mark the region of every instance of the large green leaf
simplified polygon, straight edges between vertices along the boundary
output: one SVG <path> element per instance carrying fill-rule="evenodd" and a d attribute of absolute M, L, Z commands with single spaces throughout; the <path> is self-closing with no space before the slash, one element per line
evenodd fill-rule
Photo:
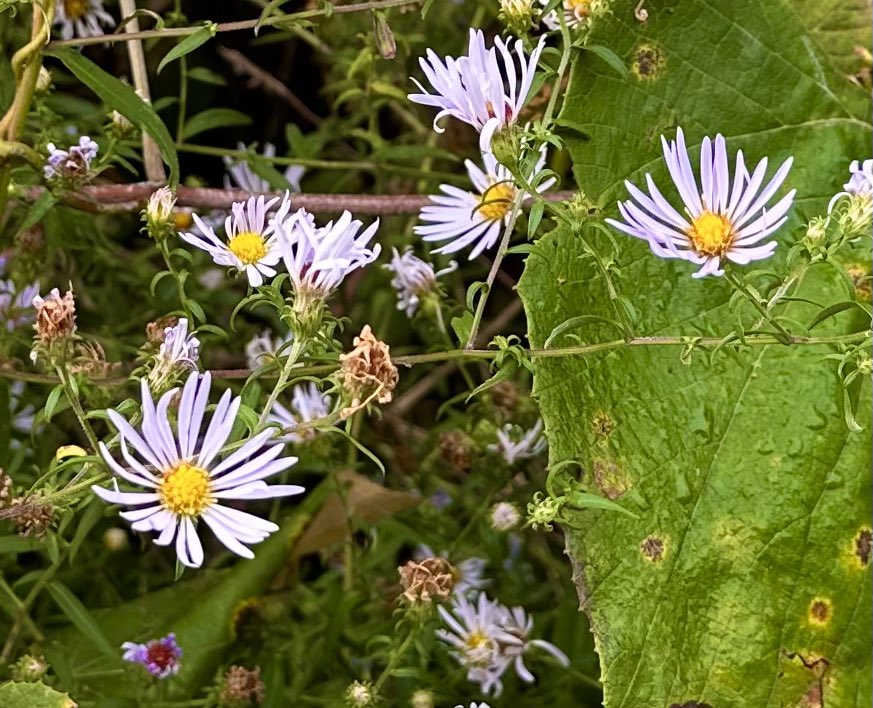
<path fill-rule="evenodd" d="M 600 658 L 606 708 L 664 708 L 688 705 L 776 707 L 869 706 L 870 608 L 869 538 L 870 516 L 870 382 L 852 390 L 865 432 L 853 434 L 845 426 L 835 362 L 822 359 L 829 349 L 773 346 L 695 354 L 682 364 L 679 348 L 638 346 L 606 350 L 585 357 L 537 359 L 535 382 L 554 463 L 575 458 L 585 467 L 584 482 L 638 516 L 595 510 L 575 511 L 565 533 L 583 610 L 589 614 Z M 830 64 L 854 38 L 837 34 L 823 53 L 791 3 L 742 0 L 648 4 L 649 20 L 643 25 L 634 18 L 634 0 L 617 0 L 592 41 L 608 45 L 627 61 L 634 77 L 626 83 L 596 57 L 584 54 L 575 65 L 561 121 L 574 131 L 569 144 L 579 185 L 606 206 L 625 195 L 622 180 L 650 171 L 669 196 L 658 137 L 682 124 L 693 147 L 707 134 L 725 133 L 730 150 L 743 149 L 749 162 L 768 155 L 774 165 L 792 153 L 796 158 L 789 185 L 799 190 L 794 218 L 777 236 L 782 246 L 767 266 L 781 268 L 787 244 L 802 234 L 801 219 L 820 212 L 846 179 L 848 161 L 870 154 L 869 99 Z M 571 332 L 589 343 L 615 339 L 615 329 L 596 318 L 615 318 L 604 283 L 584 254 L 580 237 L 604 252 L 609 245 L 602 233 L 581 225 L 577 232 L 557 231 L 539 241 L 529 257 L 521 286 L 533 346 L 542 346 L 555 328 L 573 317 L 591 315 Z M 622 275 L 616 285 L 640 314 L 636 335 L 724 335 L 736 326 L 727 304 L 731 289 L 723 279 L 692 280 L 690 264 L 659 259 L 642 242 L 617 234 Z M 800 293 L 826 306 L 847 299 L 839 274 L 826 266 L 814 266 L 804 275 Z M 815 330 L 821 335 L 862 329 L 864 318 L 847 309 Z M 819 309 L 798 301 L 789 306 L 790 316 L 809 323 Z M 570 345 L 565 332 L 552 346 Z"/>
<path fill-rule="evenodd" d="M 61 693 L 41 683 L 10 682 L 0 685 L 0 704 L 5 708 L 75 708 L 76 704 L 69 697 L 66 693 Z"/>

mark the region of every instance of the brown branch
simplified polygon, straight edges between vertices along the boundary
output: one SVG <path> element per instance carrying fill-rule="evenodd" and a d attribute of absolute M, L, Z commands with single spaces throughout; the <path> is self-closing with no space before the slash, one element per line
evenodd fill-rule
<path fill-rule="evenodd" d="M 416 213 L 427 204 L 429 199 L 426 195 L 408 194 L 381 195 L 353 194 L 293 194 L 291 200 L 294 208 L 302 207 L 313 213 L 350 211 L 357 215 L 391 215 Z M 153 182 L 142 183 L 90 185 L 66 196 L 64 200 L 68 205 L 81 210 L 96 212 L 131 212 L 142 208 L 150 195 L 161 185 Z M 177 190 L 177 205 L 199 209 L 228 209 L 231 203 L 246 200 L 252 194 L 240 189 L 198 188 L 179 186 Z M 551 201 L 563 201 L 569 199 L 574 193 L 565 191 L 546 196 Z M 45 188 L 35 187 L 27 191 L 27 199 L 36 200 L 43 192 Z M 272 192 L 269 196 L 282 197 L 285 192 Z"/>

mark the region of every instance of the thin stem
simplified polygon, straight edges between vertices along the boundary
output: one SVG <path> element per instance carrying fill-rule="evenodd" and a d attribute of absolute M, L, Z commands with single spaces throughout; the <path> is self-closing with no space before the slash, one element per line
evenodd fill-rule
<path fill-rule="evenodd" d="M 390 656 L 388 663 L 373 685 L 373 692 L 378 694 L 378 692 L 393 670 L 406 653 L 411 645 L 415 637 L 415 631 L 414 626 L 409 632 L 406 638 Z"/>
<path fill-rule="evenodd" d="M 555 82 L 549 100 L 543 121 L 543 126 L 550 126 L 555 109 L 556 108 L 558 95 L 561 93 L 560 89 L 563 78 L 569 64 L 572 47 L 572 41 L 564 12 L 559 8 L 557 12 L 559 20 L 562 39 L 562 53 Z"/>
<path fill-rule="evenodd" d="M 258 427 L 263 427 L 267 422 L 269 415 L 281 392 L 287 383 L 293 369 L 304 349 L 305 343 L 300 336 L 295 336 L 287 359 L 282 369 L 275 385 L 259 418 Z"/>
<path fill-rule="evenodd" d="M 40 593 L 52 578 L 66 557 L 67 550 L 65 548 L 59 555 L 56 561 L 52 563 L 38 579 L 29 593 L 18 608 L 14 621 L 0 655 L 0 663 L 8 662 L 16 643 L 22 625 L 25 621 L 25 617 L 29 612 L 30 608 Z"/>
<path fill-rule="evenodd" d="M 750 292 L 746 283 L 742 281 L 729 269 L 725 269 L 724 277 L 737 291 L 741 293 L 750 304 L 757 310 L 764 320 L 776 329 L 781 335 L 780 341 L 783 339 L 787 341 L 792 337 L 791 333 L 786 329 L 773 317 L 768 308 L 763 305 L 754 294 Z"/>
<path fill-rule="evenodd" d="M 80 403 L 76 390 L 73 386 L 68 373 L 64 368 L 60 366 L 55 367 L 64 390 L 65 395 L 75 414 L 80 426 L 85 434 L 92 449 L 94 455 L 98 454 L 99 448 L 99 441 L 94 431 L 86 417 L 85 412 Z"/>

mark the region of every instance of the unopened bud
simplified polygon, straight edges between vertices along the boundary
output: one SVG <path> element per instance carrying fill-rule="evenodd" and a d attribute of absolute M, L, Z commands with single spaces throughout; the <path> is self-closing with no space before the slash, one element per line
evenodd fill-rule
<path fill-rule="evenodd" d="M 499 18 L 511 33 L 517 35 L 525 35 L 535 23 L 539 14 L 538 10 L 534 5 L 534 0 L 500 0 Z"/>
<path fill-rule="evenodd" d="M 560 510 L 560 503 L 556 500 L 550 497 L 543 498 L 541 491 L 534 494 L 533 499 L 527 506 L 528 523 L 535 531 L 542 525 L 548 532 L 553 529 L 552 523 L 555 521 Z"/>
<path fill-rule="evenodd" d="M 32 683 L 40 681 L 47 674 L 48 666 L 44 657 L 27 654 L 20 657 L 10 668 L 10 675 L 13 681 Z"/>
<path fill-rule="evenodd" d="M 373 23 L 373 31 L 377 48 L 381 56 L 385 59 L 393 59 L 396 54 L 396 42 L 392 31 L 386 20 L 383 12 L 375 9 L 372 13 Z"/>
<path fill-rule="evenodd" d="M 370 683 L 356 681 L 348 686 L 345 696 L 346 704 L 351 708 L 368 708 L 376 704 L 376 700 L 375 693 Z"/>
<path fill-rule="evenodd" d="M 807 227 L 807 231 L 805 237 L 807 244 L 811 247 L 816 247 L 821 246 L 825 243 L 827 236 L 827 219 L 824 217 L 816 217 L 810 221 Z"/>
<path fill-rule="evenodd" d="M 173 234 L 175 230 L 175 222 L 173 210 L 176 200 L 172 190 L 168 187 L 161 187 L 151 195 L 145 208 L 142 213 L 142 219 L 145 223 L 149 236 L 157 241 L 161 241 Z"/>
<path fill-rule="evenodd" d="M 127 550 L 130 544 L 128 534 L 124 529 L 117 527 L 113 527 L 106 530 L 103 536 L 103 544 L 105 549 L 114 553 L 119 553 Z"/>
<path fill-rule="evenodd" d="M 503 165 L 508 166 L 513 166 L 517 165 L 521 154 L 521 150 L 523 131 L 516 124 L 512 123 L 507 125 L 495 132 L 491 140 L 491 150 L 496 160 Z"/>
<path fill-rule="evenodd" d="M 52 86 L 52 78 L 50 72 L 41 65 L 36 84 L 36 92 L 41 93 L 48 91 Z"/>

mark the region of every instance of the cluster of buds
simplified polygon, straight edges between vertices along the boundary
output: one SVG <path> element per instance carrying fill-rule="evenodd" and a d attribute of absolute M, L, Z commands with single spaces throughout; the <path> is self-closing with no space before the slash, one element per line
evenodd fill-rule
<path fill-rule="evenodd" d="M 54 507 L 36 494 L 10 498 L 11 481 L 8 476 L 0 472 L 0 509 L 5 509 L 5 515 L 18 532 L 21 537 L 38 539 L 43 537 L 54 519 Z"/>
<path fill-rule="evenodd" d="M 168 187 L 161 187 L 151 195 L 141 217 L 148 235 L 157 242 L 164 240 L 175 233 L 176 228 L 174 210 L 176 199 L 172 190 Z"/>
<path fill-rule="evenodd" d="M 341 413 L 341 418 L 345 419 L 374 401 L 383 404 L 392 401 L 392 392 L 396 386 L 399 376 L 397 369 L 390 357 L 389 346 L 374 336 L 369 325 L 365 325 L 359 336 L 353 340 L 354 348 L 350 352 L 340 355 L 341 368 L 338 373 L 339 381 L 345 395 L 347 405 Z"/>
<path fill-rule="evenodd" d="M 46 297 L 34 296 L 33 305 L 36 309 L 35 336 L 30 358 L 35 363 L 42 359 L 52 366 L 64 363 L 69 357 L 76 330 L 76 311 L 74 297 L 71 288 L 62 296 L 58 288 L 54 288 Z"/>
<path fill-rule="evenodd" d="M 261 678 L 261 671 L 260 666 L 250 670 L 240 666 L 231 666 L 223 677 L 221 689 L 218 698 L 218 704 L 223 708 L 246 708 L 252 705 L 260 705 L 266 698 L 265 686 Z"/>
<path fill-rule="evenodd" d="M 499 18 L 504 24 L 509 32 L 514 35 L 523 36 L 538 22 L 540 11 L 535 5 L 534 0 L 500 0 Z"/>
<path fill-rule="evenodd" d="M 449 562 L 443 558 L 437 557 L 432 557 L 419 562 L 411 560 L 403 566 L 398 567 L 400 585 L 403 591 L 401 597 L 411 604 L 438 602 L 446 601 L 451 597 L 456 578 L 457 572 Z"/>
<path fill-rule="evenodd" d="M 528 503 L 527 508 L 527 524 L 536 530 L 541 526 L 548 531 L 553 530 L 553 523 L 556 519 L 561 509 L 561 502 L 550 497 L 543 497 L 542 492 L 535 492 L 532 502 Z"/>
<path fill-rule="evenodd" d="M 91 164 L 98 152 L 98 144 L 87 136 L 81 136 L 77 145 L 72 146 L 67 150 L 58 149 L 54 143 L 47 143 L 49 155 L 43 170 L 46 179 L 65 188 L 74 188 L 88 181 L 91 176 Z"/>
<path fill-rule="evenodd" d="M 44 657 L 30 654 L 26 654 L 21 656 L 16 662 L 9 667 L 10 675 L 13 681 L 20 682 L 34 683 L 40 681 L 44 677 L 48 670 L 48 666 Z"/>

